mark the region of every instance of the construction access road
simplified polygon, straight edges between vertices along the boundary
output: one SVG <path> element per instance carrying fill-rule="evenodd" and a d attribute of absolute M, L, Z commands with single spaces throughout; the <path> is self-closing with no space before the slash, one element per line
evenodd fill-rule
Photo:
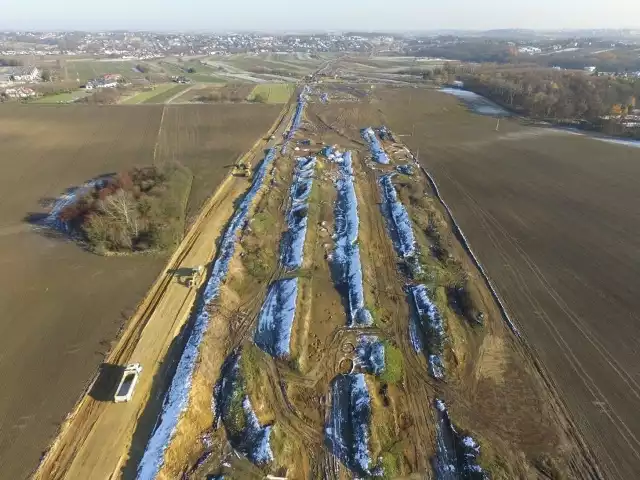
<path fill-rule="evenodd" d="M 66 420 L 57 438 L 51 446 L 34 475 L 34 479 L 110 479 L 135 477 L 136 468 L 158 415 L 185 337 L 181 335 L 188 326 L 188 320 L 199 293 L 199 288 L 190 288 L 180 281 L 180 273 L 199 265 L 208 265 L 216 256 L 216 242 L 233 212 L 235 201 L 248 187 L 247 179 L 229 175 L 210 199 L 169 261 L 166 269 L 155 282 L 135 313 L 117 344 L 106 360 L 92 385 Z M 115 404 L 111 397 L 120 367 L 133 362 L 141 363 L 143 370 L 132 400 L 124 404 Z M 276 144 L 278 140 L 268 140 L 272 134 L 280 140 L 291 120 L 293 102 L 289 103 L 270 130 L 241 160 L 250 160 L 254 166 L 263 158 L 263 150 Z"/>

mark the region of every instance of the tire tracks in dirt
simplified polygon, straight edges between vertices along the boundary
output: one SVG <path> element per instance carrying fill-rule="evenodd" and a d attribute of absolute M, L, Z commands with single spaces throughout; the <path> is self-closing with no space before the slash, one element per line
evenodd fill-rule
<path fill-rule="evenodd" d="M 582 459 L 576 461 L 572 466 L 573 472 L 577 478 L 605 478 L 602 474 L 598 463 L 583 437 L 582 430 L 569 415 L 566 404 L 559 395 L 557 387 L 538 357 L 528 345 L 527 338 L 518 329 L 517 343 L 520 352 L 532 362 L 539 375 L 546 387 L 550 403 L 555 412 L 564 421 L 566 434 L 572 438 L 581 451 Z M 512 268 L 512 273 L 516 278 L 521 292 L 550 330 L 555 332 L 554 338 L 562 349 L 569 354 L 569 361 L 573 368 L 591 392 L 597 398 L 596 392 L 601 393 L 586 372 L 564 338 L 542 306 L 531 292 L 523 275 L 517 270 Z M 483 229 L 493 245 L 495 250 L 508 265 L 513 264 L 507 254 L 500 241 L 495 235 L 493 230 L 489 225 L 490 221 L 487 213 L 471 195 L 443 169 L 443 174 L 470 202 L 470 207 L 482 225 Z M 487 282 L 486 274 L 482 268 L 481 273 Z M 509 318 L 508 323 L 511 328 L 512 320 Z M 621 478 L 618 472 L 614 478 Z M 500 299 L 500 303 L 504 305 L 504 299 Z M 451 218 L 452 213 L 446 207 Z M 438 192 L 439 201 L 443 202 Z M 431 183 L 435 185 L 435 181 L 431 179 Z"/>

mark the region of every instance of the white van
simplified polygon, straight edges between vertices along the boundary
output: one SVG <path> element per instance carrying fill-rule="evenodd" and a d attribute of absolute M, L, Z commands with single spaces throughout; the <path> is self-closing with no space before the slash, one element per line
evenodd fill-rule
<path fill-rule="evenodd" d="M 142 370 L 142 366 L 138 363 L 133 363 L 126 366 L 124 371 L 115 393 L 114 398 L 114 402 L 118 403 L 123 402 L 127 402 L 131 399 L 140 374 Z"/>

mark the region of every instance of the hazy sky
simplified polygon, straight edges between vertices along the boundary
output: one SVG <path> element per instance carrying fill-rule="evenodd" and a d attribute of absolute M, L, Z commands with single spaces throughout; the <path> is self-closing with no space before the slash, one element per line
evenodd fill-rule
<path fill-rule="evenodd" d="M 399 30 L 522 28 L 640 28 L 640 0 L 355 0 L 324 0 L 306 1 L 278 0 L 109 0 L 100 2 L 88 0 L 0 0 L 0 29 L 87 29 L 208 30 L 217 31 L 261 29 L 265 31 L 347 29 L 401 31 Z"/>

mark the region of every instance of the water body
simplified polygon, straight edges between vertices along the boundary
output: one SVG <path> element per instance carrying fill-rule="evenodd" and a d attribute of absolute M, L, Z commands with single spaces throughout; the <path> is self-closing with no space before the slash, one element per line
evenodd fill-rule
<path fill-rule="evenodd" d="M 504 117 L 514 116 L 513 114 L 490 100 L 473 92 L 465 90 L 453 88 L 441 88 L 440 91 L 447 94 L 453 95 L 461 99 L 469 109 L 476 113 L 487 116 Z"/>

